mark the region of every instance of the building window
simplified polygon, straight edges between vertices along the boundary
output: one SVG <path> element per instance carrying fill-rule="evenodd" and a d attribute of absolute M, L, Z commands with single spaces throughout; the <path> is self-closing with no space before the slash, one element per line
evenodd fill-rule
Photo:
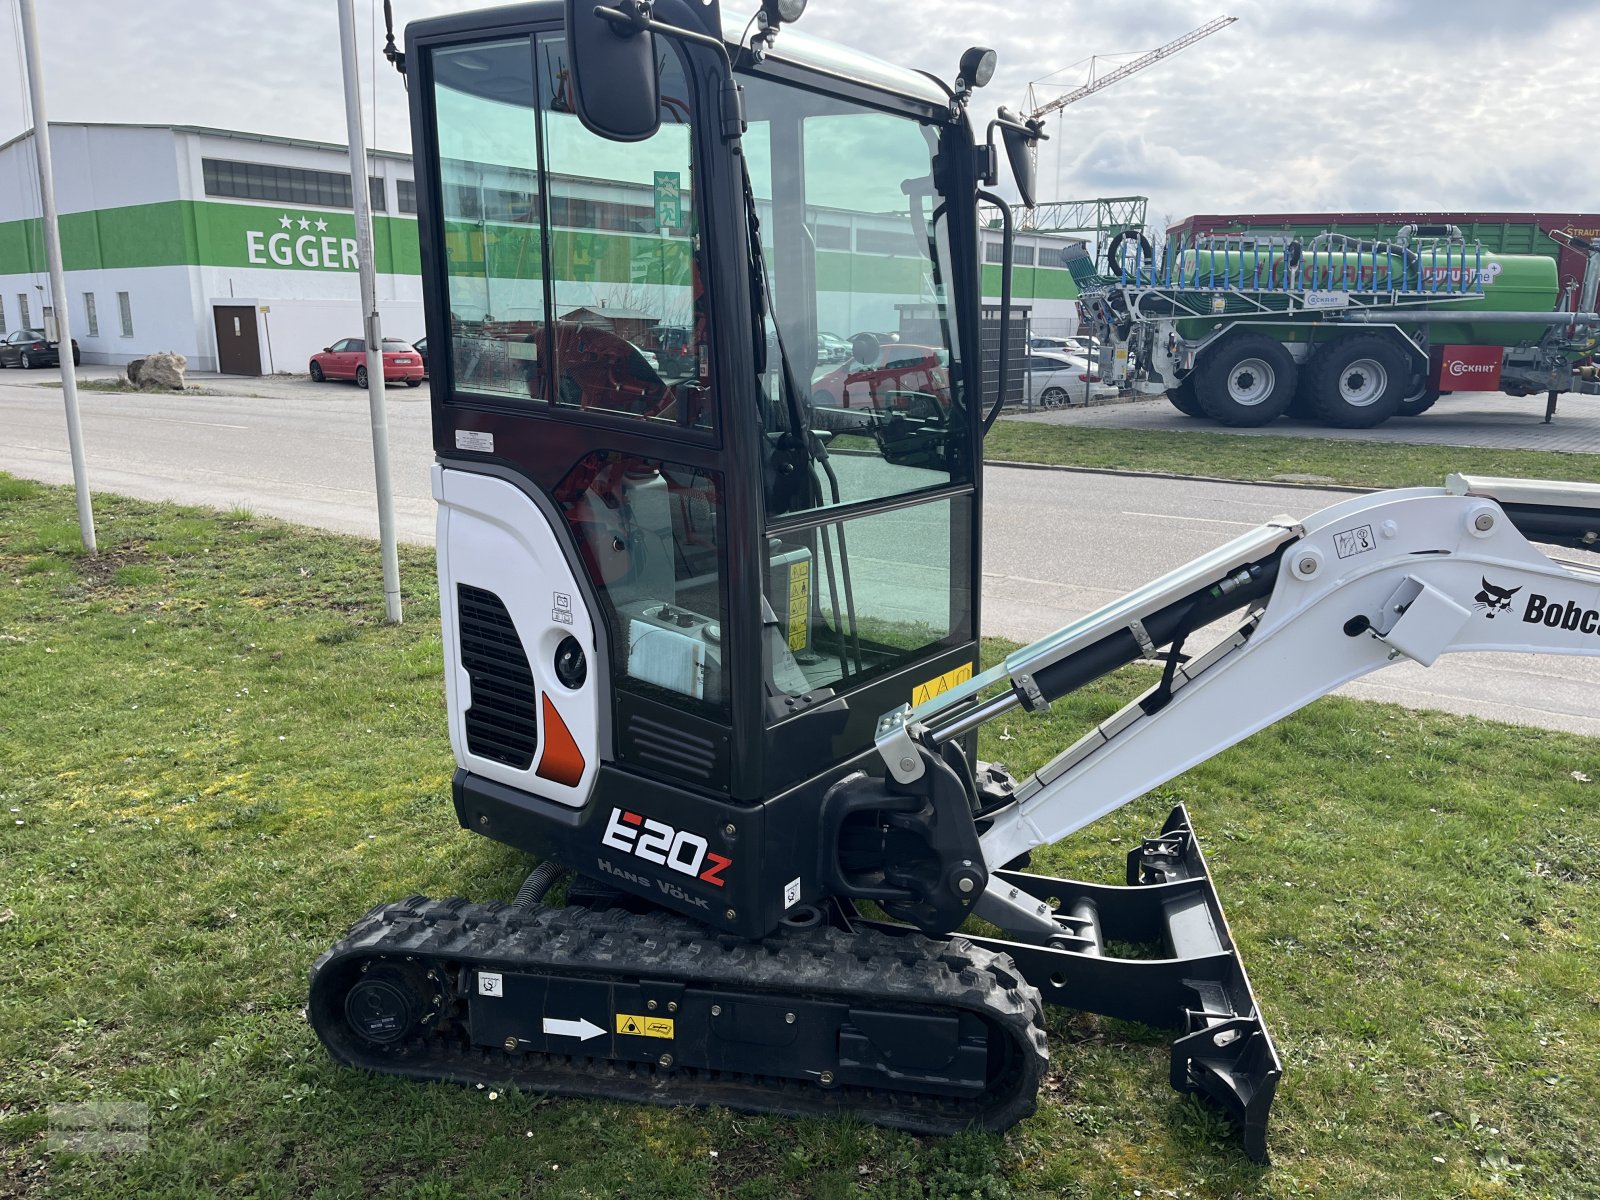
<path fill-rule="evenodd" d="M 17 295 L 20 320 L 19 328 L 24 329 L 32 328 L 28 298 L 24 292 Z"/>
<path fill-rule="evenodd" d="M 815 230 L 816 245 L 818 249 L 848 251 L 851 247 L 851 231 L 848 226 L 818 223 Z"/>
<path fill-rule="evenodd" d="M 984 261 L 993 264 L 999 264 L 1003 262 L 1004 246 L 1003 242 L 990 242 L 985 244 L 984 251 Z"/>
<path fill-rule="evenodd" d="M 117 292 L 121 324 L 121 336 L 130 338 L 134 336 L 134 331 L 130 297 L 129 292 Z"/>
<path fill-rule="evenodd" d="M 417 207 L 415 183 L 411 180 L 401 179 L 396 181 L 398 210 L 402 214 L 417 214 Z"/>
<path fill-rule="evenodd" d="M 856 230 L 856 248 L 858 252 L 896 256 L 914 257 L 918 255 L 917 239 L 911 234 L 899 229 L 883 229 L 867 227 L 861 227 Z"/>
<path fill-rule="evenodd" d="M 7 329 L 3 299 L 0 299 L 0 334 L 6 333 Z"/>
<path fill-rule="evenodd" d="M 1016 245 L 1014 251 L 1014 265 L 1033 265 L 1035 260 L 1035 247 L 1031 245 Z"/>
<path fill-rule="evenodd" d="M 352 205 L 350 174 L 277 165 L 204 158 L 202 164 L 205 193 L 210 196 L 271 201 L 293 204 L 350 209 Z M 369 177 L 369 192 L 372 210 L 387 212 L 385 183 L 381 177 Z"/>
<path fill-rule="evenodd" d="M 84 306 L 86 321 L 86 337 L 98 337 L 98 322 L 95 295 L 91 293 L 84 293 Z"/>

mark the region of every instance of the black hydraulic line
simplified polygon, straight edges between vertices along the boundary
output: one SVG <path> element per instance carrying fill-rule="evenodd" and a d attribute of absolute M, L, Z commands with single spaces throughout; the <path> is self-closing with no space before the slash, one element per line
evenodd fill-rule
<path fill-rule="evenodd" d="M 817 529 L 821 544 L 828 583 L 830 605 L 832 612 L 835 632 L 840 641 L 840 663 L 848 674 L 848 646 L 844 624 L 841 618 L 838 600 L 838 584 L 835 572 L 833 556 L 828 527 L 824 526 Z"/>
<path fill-rule="evenodd" d="M 552 860 L 547 860 L 538 864 L 529 874 L 520 888 L 512 907 L 519 911 L 528 912 L 540 903 L 551 886 L 564 873 L 564 868 L 558 863 Z"/>
<path fill-rule="evenodd" d="M 849 628 L 850 645 L 854 652 L 858 675 L 865 673 L 864 659 L 860 638 L 850 570 L 849 556 L 843 521 L 837 524 L 839 545 L 840 569 L 844 592 L 845 604 L 845 612 Z"/>
<path fill-rule="evenodd" d="M 849 559 L 843 521 L 835 523 L 839 540 L 840 568 L 842 573 L 845 599 L 845 614 L 849 625 L 850 645 L 854 651 L 858 675 L 864 672 L 864 660 L 861 648 L 849 566 Z M 825 452 L 817 459 L 829 480 L 832 500 L 837 507 L 841 502 L 841 494 L 836 474 Z M 837 623 L 838 617 L 837 610 L 834 617 Z"/>
<path fill-rule="evenodd" d="M 1600 548 L 1600 510 L 1590 510 L 1559 506 L 1528 505 L 1502 502 L 1501 507 L 1515 528 L 1529 540 L 1578 549 L 1593 550 Z"/>
<path fill-rule="evenodd" d="M 997 373 L 997 395 L 993 406 L 984 420 L 981 432 L 986 435 L 1002 409 L 1006 398 L 1006 389 L 1008 384 L 1013 255 L 1013 221 L 1009 205 L 994 194 L 980 189 L 976 198 L 988 202 L 999 210 L 1003 227 L 1003 238 L 1000 335 L 999 340 L 999 361 Z"/>
<path fill-rule="evenodd" d="M 1141 620 L 1151 645 L 1162 646 L 1269 595 L 1275 585 L 1282 549 L 1270 556 L 1230 574 L 1229 579 L 1208 588 L 1198 595 L 1181 598 Z M 1121 629 L 1056 662 L 1031 672 L 1035 684 L 1046 701 L 1058 699 L 1102 676 L 1145 655 L 1143 645 L 1131 630 Z"/>

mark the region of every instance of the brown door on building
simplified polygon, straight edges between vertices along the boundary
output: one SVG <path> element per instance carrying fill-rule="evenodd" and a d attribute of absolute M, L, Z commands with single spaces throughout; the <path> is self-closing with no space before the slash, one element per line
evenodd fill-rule
<path fill-rule="evenodd" d="M 219 306 L 214 306 L 214 319 L 220 372 L 226 374 L 257 376 L 262 375 L 261 354 L 255 306 Z"/>

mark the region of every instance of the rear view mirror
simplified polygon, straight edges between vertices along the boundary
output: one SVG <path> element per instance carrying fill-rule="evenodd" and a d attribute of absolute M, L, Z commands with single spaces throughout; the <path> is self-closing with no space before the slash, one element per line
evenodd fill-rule
<path fill-rule="evenodd" d="M 565 0 L 565 17 L 572 92 L 578 117 L 588 130 L 610 140 L 629 142 L 647 139 L 656 133 L 660 123 L 660 90 L 654 36 L 646 27 L 638 0 L 612 0 L 598 5 L 595 0 Z"/>
<path fill-rule="evenodd" d="M 1031 150 L 1036 139 L 1024 128 L 1008 124 L 1001 124 L 1000 130 L 1013 178 L 1023 205 L 1031 209 L 1036 205 L 1036 173 L 1034 160 Z"/>

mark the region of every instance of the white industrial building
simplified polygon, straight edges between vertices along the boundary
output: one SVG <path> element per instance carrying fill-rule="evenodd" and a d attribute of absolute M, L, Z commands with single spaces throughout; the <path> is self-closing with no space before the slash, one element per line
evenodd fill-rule
<path fill-rule="evenodd" d="M 51 123 L 51 138 L 72 328 L 86 362 L 120 365 L 160 349 L 185 354 L 193 370 L 246 374 L 305 371 L 310 354 L 361 330 L 347 151 L 340 145 L 190 126 Z M 43 246 L 31 131 L 0 146 L 0 330 L 53 325 L 54 306 Z M 409 155 L 372 150 L 369 161 L 379 302 L 386 335 L 411 340 L 424 336 L 414 182 Z M 1067 332 L 1076 325 L 1075 293 L 1060 253 L 1069 238 L 1026 232 L 1017 238 L 1015 302 L 1030 309 L 1036 332 Z M 506 178 L 504 167 L 476 167 L 474 219 L 485 225 L 531 224 L 538 210 L 531 180 Z M 817 232 L 844 240 L 826 251 L 874 258 L 895 252 L 871 237 L 884 218 L 858 214 Z M 999 298 L 999 234 L 985 232 L 984 280 L 987 303 Z M 571 180 L 577 188 L 615 186 Z M 903 233 L 904 217 L 887 220 Z"/>
<path fill-rule="evenodd" d="M 192 369 L 247 374 L 305 370 L 309 355 L 340 338 L 360 335 L 361 325 L 348 159 L 339 145 L 197 127 L 51 123 L 51 143 L 68 297 L 52 298 L 40 224 L 35 152 L 31 131 L 0 146 L 0 328 L 49 325 L 56 302 L 69 303 L 72 328 L 86 362 L 119 364 L 160 349 L 185 354 Z M 411 339 L 424 335 L 410 156 L 376 151 L 369 154 L 379 301 L 386 334 Z"/>

